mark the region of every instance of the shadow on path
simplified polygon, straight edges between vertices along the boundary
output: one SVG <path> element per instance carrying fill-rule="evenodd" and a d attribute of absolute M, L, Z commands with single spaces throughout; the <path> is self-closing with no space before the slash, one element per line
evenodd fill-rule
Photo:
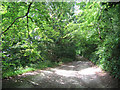
<path fill-rule="evenodd" d="M 59 66 L 55 68 L 51 68 L 46 70 L 42 70 L 34 71 L 22 74 L 23 75 L 18 75 L 17 77 L 7 80 L 3 80 L 3 88 L 116 88 L 118 87 L 117 80 L 113 79 L 108 73 L 103 71 L 98 67 L 92 64 L 90 61 L 86 60 L 82 60 L 82 58 L 81 57 L 81 61 L 76 61 L 66 64 Z"/>

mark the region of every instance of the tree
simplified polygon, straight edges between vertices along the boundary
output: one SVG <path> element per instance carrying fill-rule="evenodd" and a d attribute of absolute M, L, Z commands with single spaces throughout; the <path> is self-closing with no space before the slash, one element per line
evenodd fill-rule
<path fill-rule="evenodd" d="M 95 63 L 96 64 L 100 65 L 100 67 L 106 70 L 111 72 L 116 78 L 120 75 L 119 70 L 120 62 L 119 54 L 120 54 L 119 50 L 120 50 L 119 46 L 120 42 L 120 29 L 119 31 L 120 25 L 119 27 L 120 23 L 119 21 L 120 17 L 120 6 L 118 2 L 114 5 L 109 3 L 107 4 L 102 3 L 98 2 L 82 2 L 78 3 L 70 2 L 2 2 L 1 6 L 0 7 L 2 9 L 1 14 L 2 12 L 2 28 L 3 32 L 1 33 L 2 35 L 2 52 L 3 61 L 2 59 L 3 66 L 3 70 L 6 71 L 10 69 L 14 70 L 20 67 L 31 66 L 31 63 L 32 64 L 44 61 L 53 61 L 51 62 L 68 61 L 75 60 L 76 53 L 77 54 L 79 54 L 89 59 Z M 74 13 L 76 12 L 76 7 L 75 9 L 76 4 L 79 8 L 80 6 L 78 14 Z"/>
<path fill-rule="evenodd" d="M 3 19 L 2 28 L 3 29 L 2 36 L 2 47 L 3 55 L 2 53 L 3 59 L 3 64 L 4 70 L 9 69 L 7 68 L 12 67 L 13 69 L 21 66 L 25 67 L 27 65 L 31 65 L 29 64 L 34 63 L 45 60 L 58 61 L 59 58 L 65 57 L 70 58 L 70 55 L 74 57 L 75 57 L 75 52 L 74 48 L 73 49 L 73 51 L 70 47 L 68 48 L 67 44 L 68 46 L 71 42 L 71 48 L 72 47 L 74 47 L 74 44 L 72 45 L 73 42 L 70 41 L 63 37 L 70 31 L 67 31 L 64 26 L 68 24 L 72 18 L 71 19 L 69 18 L 73 16 L 73 12 L 69 12 L 73 9 L 74 4 L 72 3 L 60 3 L 36 2 L 31 2 L 27 3 L 23 2 L 3 2 L 2 5 L 3 10 L 4 8 L 4 12 L 2 14 Z M 69 34 L 69 38 L 71 37 Z M 58 13 L 60 14 L 55 14 Z M 9 23 L 8 21 L 9 19 Z"/>

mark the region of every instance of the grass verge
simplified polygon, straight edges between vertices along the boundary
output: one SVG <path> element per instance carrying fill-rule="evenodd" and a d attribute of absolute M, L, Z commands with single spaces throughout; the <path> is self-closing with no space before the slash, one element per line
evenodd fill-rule
<path fill-rule="evenodd" d="M 50 67 L 55 67 L 62 64 L 64 62 L 57 62 L 59 63 L 55 62 L 47 61 L 42 61 L 44 62 L 39 62 L 35 64 L 30 64 L 30 66 L 26 66 L 25 68 L 21 67 L 17 67 L 19 68 L 16 70 L 8 69 L 10 70 L 3 71 L 2 76 L 3 80 L 5 78 L 7 78 L 19 75 L 20 74 L 26 73 L 26 72 L 38 70 L 43 69 Z"/>

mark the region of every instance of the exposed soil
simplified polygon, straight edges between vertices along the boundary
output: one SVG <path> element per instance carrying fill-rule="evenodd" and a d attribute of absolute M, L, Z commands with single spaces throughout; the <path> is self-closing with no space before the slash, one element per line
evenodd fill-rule
<path fill-rule="evenodd" d="M 82 57 L 79 57 L 80 60 L 78 61 L 74 61 L 70 63 L 59 66 L 55 68 L 49 68 L 45 70 L 39 70 L 25 73 L 21 75 L 19 75 L 13 78 L 9 79 L 4 79 L 2 82 L 2 88 L 117 88 L 118 86 L 118 81 L 110 76 L 109 73 L 106 72 L 102 70 L 98 67 L 94 65 L 94 64 L 87 60 Z"/>

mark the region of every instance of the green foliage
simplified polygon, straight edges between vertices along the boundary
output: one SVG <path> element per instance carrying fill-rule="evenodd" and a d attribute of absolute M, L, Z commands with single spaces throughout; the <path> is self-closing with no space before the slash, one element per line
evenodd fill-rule
<path fill-rule="evenodd" d="M 23 70 L 23 68 L 20 70 L 13 71 L 11 70 L 7 71 L 4 73 L 3 73 L 2 77 L 5 78 L 9 77 L 14 76 L 25 73 L 29 71 L 34 71 L 36 69 L 32 68 L 24 68 Z"/>
<path fill-rule="evenodd" d="M 60 63 L 65 62 L 69 62 L 75 60 L 76 53 L 88 58 L 96 64 L 100 65 L 100 67 L 107 71 L 111 72 L 112 75 L 119 78 L 120 74 L 120 57 L 119 59 L 120 51 L 120 15 L 119 10 L 120 12 L 120 6 L 119 4 L 112 7 L 107 7 L 110 5 L 105 4 L 105 5 L 99 2 L 86 2 L 88 3 L 83 2 L 75 4 L 74 2 L 33 2 L 31 6 L 29 1 L 28 3 L 22 2 L 2 2 L 0 7 L 1 9 L 0 13 L 2 14 L 2 29 L 4 33 L 2 33 L 2 60 L 3 76 L 10 76 L 16 73 L 12 71 L 17 71 L 20 67 L 25 68 L 26 66 L 31 67 L 42 68 L 51 67 Z M 80 6 L 78 14 L 76 10 L 75 6 Z M 13 74 L 7 75 L 7 72 L 10 72 L 11 70 Z"/>
<path fill-rule="evenodd" d="M 90 60 L 96 64 L 97 64 L 103 69 L 107 71 L 111 72 L 112 75 L 118 78 L 119 78 L 120 74 L 120 57 L 119 59 L 120 51 L 120 25 L 119 27 L 120 21 L 120 14 L 118 11 L 120 10 L 120 6 L 119 4 L 114 7 L 112 7 L 107 10 L 106 11 L 107 6 L 100 3 L 96 3 L 92 2 L 93 3 L 81 3 L 77 4 L 83 7 L 81 7 L 82 13 L 81 11 L 79 15 L 77 15 L 78 21 L 80 26 L 79 26 L 80 31 L 76 32 L 80 34 L 76 34 L 77 40 L 75 40 L 80 42 L 75 42 L 78 44 L 76 44 L 78 48 L 77 52 L 79 52 L 79 54 L 84 56 L 85 57 L 89 58 Z M 83 19 L 84 17 L 84 21 Z"/>
<path fill-rule="evenodd" d="M 67 25 L 71 19 L 73 12 L 71 12 L 73 7 L 73 3 L 65 3 L 67 2 L 61 3 L 55 3 L 39 2 L 35 2 L 31 5 L 28 16 L 29 18 L 25 17 L 17 19 L 13 25 L 3 34 L 2 35 L 2 52 L 3 50 L 2 56 L 2 60 L 3 76 L 9 76 L 14 75 L 14 73 L 9 75 L 6 75 L 8 71 L 15 71 L 19 69 L 19 67 L 23 67 L 23 68 L 27 66 L 31 67 L 31 64 L 41 65 L 38 67 L 42 68 L 54 66 L 51 62 L 60 62 L 61 58 L 65 57 L 66 58 L 70 58 L 74 59 L 76 54 L 75 53 L 75 47 L 74 42 L 67 39 L 72 37 L 71 35 L 67 36 L 66 35 L 71 31 L 66 29 L 68 28 L 64 26 Z M 26 14 L 28 6 L 31 3 L 19 2 L 20 3 L 14 2 L 3 2 L 2 5 L 4 12 L 2 12 L 2 16 L 3 20 L 2 25 L 3 32 L 13 23 L 15 19 L 22 16 Z"/>

